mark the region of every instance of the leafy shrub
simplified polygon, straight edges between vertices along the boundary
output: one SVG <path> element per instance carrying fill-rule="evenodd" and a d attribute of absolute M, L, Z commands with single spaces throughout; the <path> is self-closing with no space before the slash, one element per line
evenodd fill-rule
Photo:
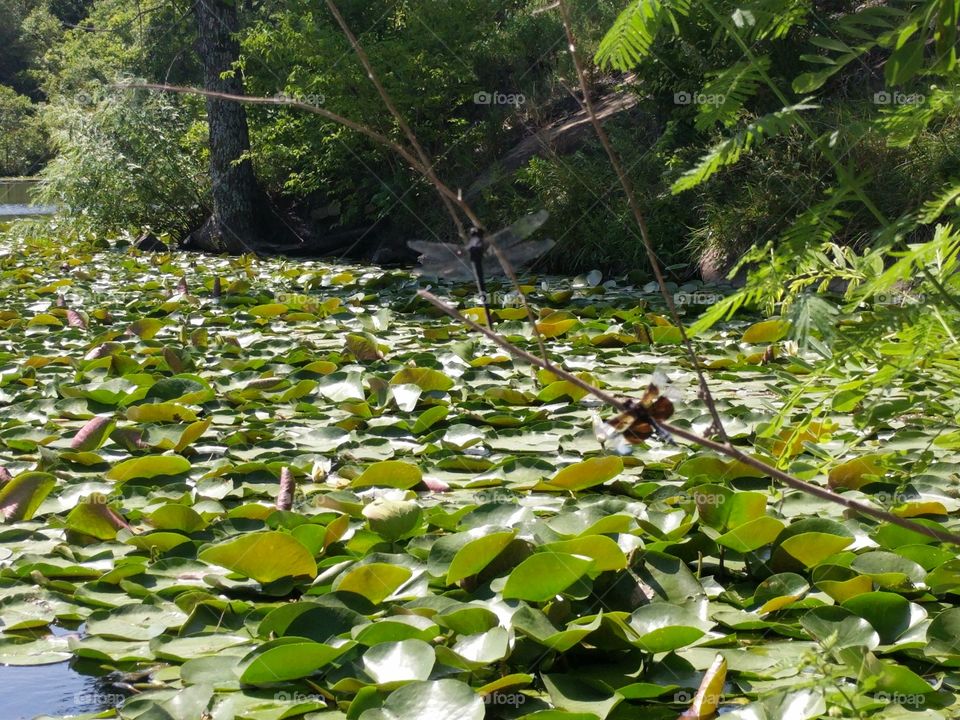
<path fill-rule="evenodd" d="M 50 106 L 47 115 L 58 154 L 43 171 L 40 197 L 44 202 L 59 205 L 65 216 L 99 231 L 135 230 L 145 225 L 182 233 L 196 226 L 206 212 L 207 172 L 199 148 L 184 141 L 191 125 L 196 120 L 197 102 L 183 102 L 167 95 L 123 90 L 99 90 L 92 85 L 90 90 L 79 93 L 71 100 L 64 99 Z"/>
<path fill-rule="evenodd" d="M 12 88 L 0 84 L 0 175 L 28 175 L 33 173 L 48 153 L 47 138 L 35 107 L 28 97 L 16 93 Z"/>

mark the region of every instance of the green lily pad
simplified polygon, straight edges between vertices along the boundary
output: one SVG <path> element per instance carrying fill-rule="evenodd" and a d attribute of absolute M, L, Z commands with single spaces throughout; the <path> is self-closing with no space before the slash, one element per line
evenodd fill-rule
<path fill-rule="evenodd" d="M 360 716 L 359 720 L 447 720 L 454 718 L 460 720 L 483 720 L 485 713 L 484 702 L 466 683 L 452 679 L 443 679 L 434 681 L 412 682 L 407 684 L 390 694 L 381 708 L 366 709 Z"/>
<path fill-rule="evenodd" d="M 412 638 L 400 641 L 380 643 L 369 648 L 363 655 L 363 667 L 377 684 L 387 684 L 417 680 L 425 680 L 430 677 L 436 658 L 433 646 L 422 640 Z"/>
<path fill-rule="evenodd" d="M 249 684 L 267 684 L 306 677 L 334 661 L 352 647 L 350 643 L 345 643 L 337 647 L 315 642 L 304 642 L 290 637 L 266 643 L 255 650 L 241 662 L 242 671 L 239 681 Z"/>
<path fill-rule="evenodd" d="M 178 455 L 157 455 L 130 459 L 117 464 L 106 473 L 105 478 L 118 482 L 125 482 L 132 479 L 147 478 L 147 479 L 163 475 L 178 475 L 188 472 L 192 466 L 188 460 Z"/>
<path fill-rule="evenodd" d="M 351 487 L 358 488 L 373 486 L 383 486 L 404 489 L 410 488 L 420 483 L 422 479 L 422 474 L 418 466 L 401 461 L 386 460 L 372 464 L 351 483 Z"/>
<path fill-rule="evenodd" d="M 503 598 L 513 598 L 536 602 L 543 602 L 561 593 L 586 574 L 594 565 L 594 561 L 588 557 L 556 552 L 543 552 L 532 555 L 511 571 L 502 592 Z"/>
<path fill-rule="evenodd" d="M 239 536 L 202 550 L 197 557 L 201 560 L 219 565 L 261 582 L 269 582 L 285 577 L 309 576 L 314 577 L 317 573 L 317 567 L 312 555 L 306 547 L 291 535 L 274 531 L 266 531 Z"/>

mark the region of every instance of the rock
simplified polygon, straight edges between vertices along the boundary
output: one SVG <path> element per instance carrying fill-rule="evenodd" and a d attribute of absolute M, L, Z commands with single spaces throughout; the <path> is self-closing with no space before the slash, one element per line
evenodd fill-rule
<path fill-rule="evenodd" d="M 705 283 L 719 283 L 724 282 L 731 266 L 731 261 L 727 254 L 719 248 L 715 247 L 708 247 L 702 254 L 698 261 L 698 267 L 701 278 Z"/>
<path fill-rule="evenodd" d="M 139 250 L 150 252 L 169 252 L 168 246 L 157 238 L 154 234 L 149 231 L 144 231 L 137 239 L 133 245 Z"/>

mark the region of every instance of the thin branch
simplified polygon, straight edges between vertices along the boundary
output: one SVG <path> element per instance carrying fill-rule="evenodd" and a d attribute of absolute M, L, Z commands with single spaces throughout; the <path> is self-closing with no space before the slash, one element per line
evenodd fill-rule
<path fill-rule="evenodd" d="M 385 105 L 400 127 L 419 159 L 427 178 L 434 186 L 439 188 L 440 182 L 433 170 L 433 163 L 419 142 L 414 132 L 397 108 L 380 80 L 364 49 L 349 27 L 333 0 L 326 0 L 326 5 L 335 18 Z M 493 241 L 490 244 L 501 266 L 519 295 L 535 335 L 543 358 L 547 358 L 546 348 L 532 311 L 512 266 Z M 441 191 L 440 196 L 453 221 L 463 242 L 468 243 L 467 235 L 451 201 Z M 484 287 L 478 287 L 484 296 L 483 300 L 488 326 L 492 328 L 492 320 Z M 484 229 L 472 212 L 467 215 L 476 228 Z M 461 201 L 461 208 L 469 209 L 468 203 Z"/>
<path fill-rule="evenodd" d="M 405 148 L 387 137 L 357 122 L 321 107 L 290 99 L 232 94 L 206 90 L 194 87 L 154 83 L 117 83 L 115 87 L 155 90 L 180 94 L 191 94 L 248 104 L 293 107 L 316 114 L 360 133 L 377 143 L 388 148 L 399 155 L 417 172 L 429 179 L 427 168 L 422 165 L 418 159 Z M 479 220 L 458 194 L 438 180 L 435 185 L 438 191 L 456 204 L 472 222 L 479 226 Z"/>
<path fill-rule="evenodd" d="M 496 243 L 494 242 L 490 244 L 502 268 L 505 272 L 519 296 L 521 302 L 525 310 L 530 323 L 540 351 L 540 357 L 546 361 L 548 357 L 546 348 L 542 334 L 538 328 L 536 319 L 520 284 L 517 276 L 512 266 L 507 259 L 502 253 Z"/>
<path fill-rule="evenodd" d="M 657 421 L 667 432 L 717 452 L 758 470 L 790 487 L 859 513 L 944 542 L 960 545 L 960 535 L 947 531 L 925 526 L 845 497 L 822 487 L 805 482 L 738 449 L 729 443 L 719 443 L 684 428 L 659 420 Z M 630 408 L 628 403 L 608 393 L 575 375 L 514 345 L 502 336 L 469 319 L 428 291 L 420 289 L 419 295 L 452 318 L 464 324 L 472 330 L 480 333 L 511 354 L 545 370 L 589 393 L 621 412 L 627 412 Z"/>
<path fill-rule="evenodd" d="M 589 116 L 596 133 L 617 175 L 641 235 L 650 266 L 653 271 L 670 314 L 680 333 L 682 341 L 698 378 L 700 389 L 700 395 L 711 416 L 714 429 L 724 442 L 730 444 L 728 438 L 698 357 L 679 317 L 673 299 L 667 291 L 664 278 L 652 244 L 645 218 L 637 200 L 632 184 L 595 111 L 584 71 L 576 52 L 576 44 L 572 29 L 569 12 L 565 0 L 557 0 L 569 45 L 570 52 L 583 96 L 583 105 Z"/>
<path fill-rule="evenodd" d="M 432 161 L 423 149 L 413 131 L 394 104 L 390 96 L 380 81 L 365 51 L 350 29 L 333 0 L 326 0 L 326 5 L 333 15 L 367 73 L 368 77 L 380 96 L 384 104 L 406 136 L 408 141 L 418 157 L 428 180 L 436 187 L 441 183 L 434 172 Z M 463 241 L 467 243 L 467 235 L 451 200 L 441 192 L 441 198 L 457 229 L 459 235 Z"/>
<path fill-rule="evenodd" d="M 455 193 L 433 173 L 432 164 L 413 135 L 412 129 L 404 124 L 423 160 L 414 157 L 407 149 L 383 135 L 357 122 L 321 107 L 290 99 L 231 94 L 192 87 L 153 83 L 119 83 L 115 87 L 155 90 L 180 94 L 192 94 L 249 104 L 294 107 L 319 115 L 358 132 L 398 154 L 416 171 L 432 183 L 445 202 L 452 199 L 474 226 L 482 228 L 482 224 L 470 206 L 459 193 Z M 511 280 L 522 301 L 544 359 L 547 357 L 545 345 L 533 314 L 512 267 L 496 246 L 496 243 L 490 243 L 504 271 Z M 389 97 L 381 84 L 375 82 L 385 101 L 389 102 Z M 398 123 L 402 121 L 393 104 L 388 103 L 392 113 L 397 112 Z M 459 220 L 451 208 L 451 215 L 461 230 Z M 355 50 L 362 49 L 354 37 L 352 44 Z M 371 70 L 367 70 L 373 80 L 376 76 Z"/>

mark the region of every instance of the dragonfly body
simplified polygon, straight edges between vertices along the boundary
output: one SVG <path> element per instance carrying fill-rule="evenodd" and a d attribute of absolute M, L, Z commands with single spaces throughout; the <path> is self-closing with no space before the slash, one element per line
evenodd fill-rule
<path fill-rule="evenodd" d="M 660 423 L 668 420 L 674 413 L 674 403 L 668 396 L 674 394 L 668 385 L 669 381 L 664 372 L 657 370 L 640 399 L 622 398 L 624 410 L 608 421 L 595 423 L 595 433 L 599 441 L 605 445 L 609 443 L 616 452 L 624 454 L 630 452 L 630 446 L 644 442 L 655 435 L 662 441 L 668 443 L 672 442 L 671 436 Z"/>

